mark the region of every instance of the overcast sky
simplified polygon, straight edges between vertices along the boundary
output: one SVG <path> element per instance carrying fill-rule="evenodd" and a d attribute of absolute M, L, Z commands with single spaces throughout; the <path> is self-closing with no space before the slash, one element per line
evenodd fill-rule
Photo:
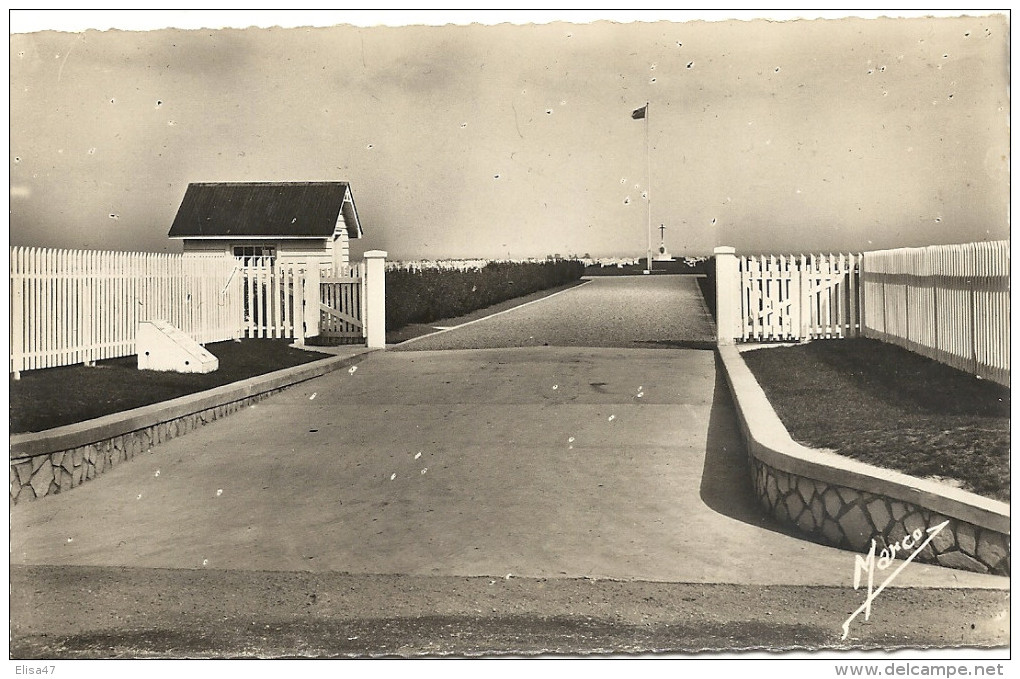
<path fill-rule="evenodd" d="M 648 191 L 657 247 L 660 223 L 672 254 L 703 254 L 722 244 L 747 252 L 843 251 L 1008 238 L 1009 22 L 1001 16 L 773 21 L 562 22 L 537 25 L 405 26 L 58 32 L 37 30 L 11 35 L 11 244 L 126 250 L 178 250 L 165 236 L 189 182 L 344 180 L 351 182 L 366 236 L 356 249 L 385 248 L 395 259 L 567 255 L 639 255 L 646 250 Z M 650 101 L 648 122 L 630 116 Z"/>

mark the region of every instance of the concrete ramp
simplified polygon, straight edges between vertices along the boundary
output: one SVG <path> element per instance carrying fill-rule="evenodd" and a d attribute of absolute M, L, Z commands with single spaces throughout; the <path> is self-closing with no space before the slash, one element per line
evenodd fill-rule
<path fill-rule="evenodd" d="M 218 359 L 193 339 L 171 324 L 162 320 L 139 322 L 136 337 L 136 347 L 139 370 L 168 371 L 184 373 L 209 373 L 218 369 Z"/>

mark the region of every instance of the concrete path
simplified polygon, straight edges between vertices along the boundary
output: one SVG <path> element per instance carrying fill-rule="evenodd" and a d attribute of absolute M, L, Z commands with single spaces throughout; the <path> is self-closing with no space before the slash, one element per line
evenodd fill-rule
<path fill-rule="evenodd" d="M 288 390 L 241 413 L 164 444 L 72 492 L 12 507 L 11 563 L 471 576 L 580 577 L 652 581 L 851 586 L 854 555 L 794 538 L 761 517 L 753 502 L 729 396 L 710 351 L 661 348 L 711 329 L 705 318 L 690 314 L 691 302 L 669 302 L 692 291 L 693 280 L 677 277 L 599 279 L 528 307 L 403 347 L 493 341 L 539 337 L 551 344 L 598 341 L 615 333 L 616 341 L 637 348 L 544 346 L 440 351 L 392 351 L 370 355 L 355 371 L 329 374 Z M 911 563 L 894 584 L 933 587 L 1008 587 L 1008 580 Z M 652 314 L 637 302 L 646 295 L 662 303 Z"/>

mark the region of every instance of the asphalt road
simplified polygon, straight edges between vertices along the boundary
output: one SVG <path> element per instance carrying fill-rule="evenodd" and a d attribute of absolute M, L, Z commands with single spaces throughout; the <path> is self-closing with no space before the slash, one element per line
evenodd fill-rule
<path fill-rule="evenodd" d="M 523 654 L 689 653 L 710 650 L 1001 646 L 1009 641 L 1008 580 L 913 564 L 874 603 L 870 621 L 856 621 L 846 642 L 840 626 L 864 598 L 852 588 L 852 554 L 801 540 L 760 516 L 751 500 L 730 401 L 715 368 L 712 352 L 693 348 L 711 340 L 712 328 L 691 278 L 657 277 L 600 279 L 505 314 L 370 356 L 355 370 L 320 377 L 155 449 L 69 493 L 15 506 L 11 512 L 13 657 L 333 657 Z"/>
<path fill-rule="evenodd" d="M 968 649 L 963 658 L 997 657 L 980 650 L 1002 648 L 1009 640 L 1009 595 L 1008 591 L 953 589 L 895 589 L 884 592 L 874 603 L 870 621 L 853 626 L 848 640 L 841 640 L 841 624 L 862 599 L 852 588 L 674 583 L 566 578 L 501 578 L 254 571 L 39 566 L 14 568 L 11 581 L 12 657 L 21 659 L 86 658 L 327 658 L 681 654 L 685 656 L 767 650 L 782 658 L 792 651 L 835 652 L 834 658 L 890 659 L 883 652 L 914 648 L 899 660 L 924 658 L 916 649 Z M 868 656 L 846 654 L 850 651 L 879 651 Z M 832 671 L 822 665 L 813 666 L 819 674 Z M 187 666 L 189 675 L 208 668 Z"/>

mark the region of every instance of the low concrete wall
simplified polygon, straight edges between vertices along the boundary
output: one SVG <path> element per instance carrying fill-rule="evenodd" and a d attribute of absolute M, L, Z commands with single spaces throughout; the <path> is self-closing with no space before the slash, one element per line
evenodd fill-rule
<path fill-rule="evenodd" d="M 37 433 L 11 436 L 10 469 L 10 503 L 15 503 L 67 491 L 142 453 L 151 451 L 152 447 L 244 408 L 290 386 L 359 362 L 367 352 L 351 356 L 339 356 L 320 360 L 168 401 Z"/>
<path fill-rule="evenodd" d="M 719 352 L 747 447 L 754 489 L 763 509 L 784 524 L 795 526 L 811 540 L 865 554 L 875 540 L 876 555 L 914 533 L 949 522 L 914 559 L 919 561 L 972 571 L 1010 575 L 1010 505 L 958 489 L 875 467 L 827 451 L 808 448 L 793 441 L 735 346 L 718 346 Z M 905 557 L 912 549 L 899 553 Z"/>

